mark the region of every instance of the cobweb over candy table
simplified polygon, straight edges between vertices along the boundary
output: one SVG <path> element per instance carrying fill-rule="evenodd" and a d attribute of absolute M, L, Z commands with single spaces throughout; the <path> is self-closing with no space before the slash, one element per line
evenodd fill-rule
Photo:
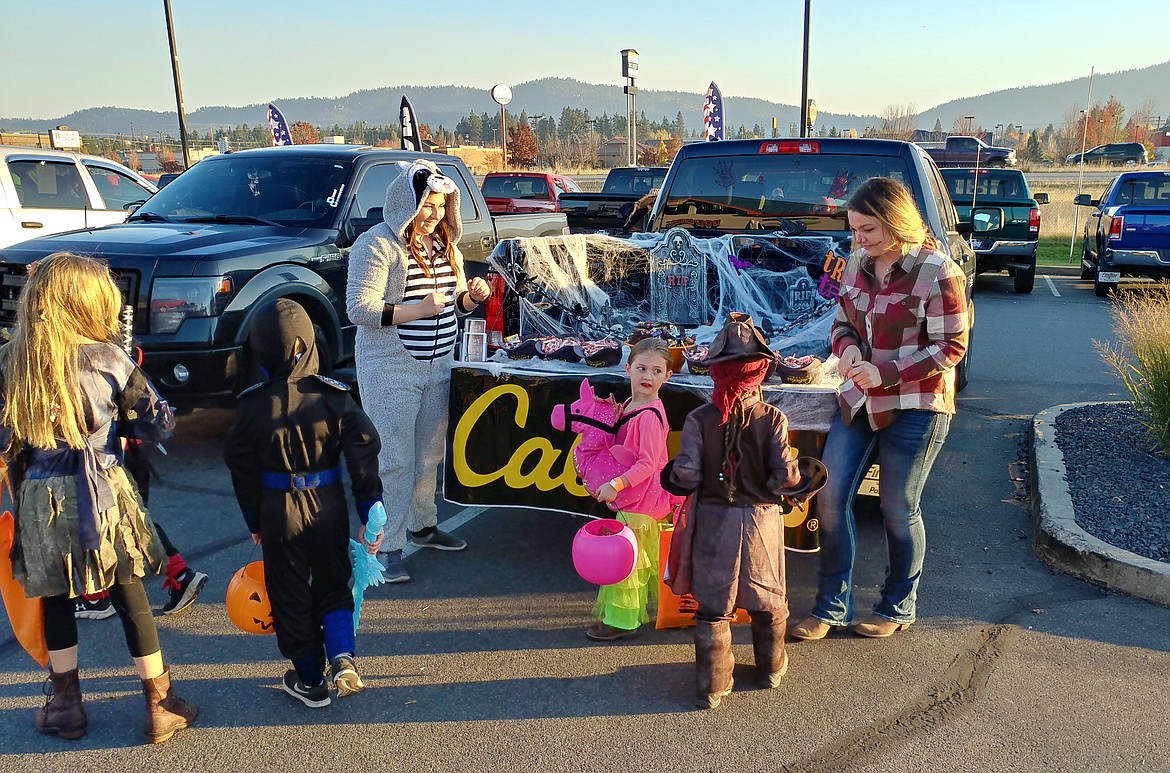
<path fill-rule="evenodd" d="M 523 337 L 548 336 L 625 340 L 639 324 L 669 322 L 685 327 L 699 345 L 710 343 L 730 311 L 749 313 L 775 349 L 786 354 L 827 356 L 839 276 L 846 254 L 831 236 L 729 235 L 706 239 L 696 238 L 680 227 L 663 234 L 637 234 L 628 239 L 589 234 L 502 241 L 488 260 L 504 279 L 511 296 L 518 299 L 520 332 Z"/>

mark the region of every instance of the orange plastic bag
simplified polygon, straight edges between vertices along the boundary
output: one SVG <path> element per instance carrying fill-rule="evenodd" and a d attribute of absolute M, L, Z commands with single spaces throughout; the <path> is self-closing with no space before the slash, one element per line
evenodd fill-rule
<path fill-rule="evenodd" d="M 660 571 L 658 579 L 658 605 L 656 623 L 656 629 L 686 627 L 695 625 L 694 615 L 697 610 L 697 603 L 690 593 L 680 596 L 675 594 L 663 579 L 663 572 Z M 660 556 L 664 557 L 660 562 L 665 570 L 668 562 L 665 557 L 670 556 L 670 549 L 674 528 L 660 531 Z M 733 623 L 746 623 L 751 620 L 746 610 L 737 609 Z"/>
<path fill-rule="evenodd" d="M 48 665 L 48 653 L 43 626 L 42 603 L 40 598 L 30 599 L 25 596 L 24 588 L 13 576 L 10 553 L 14 538 L 14 518 L 11 512 L 5 511 L 0 517 L 0 590 L 10 623 L 17 640 L 33 659 L 43 667 Z"/>

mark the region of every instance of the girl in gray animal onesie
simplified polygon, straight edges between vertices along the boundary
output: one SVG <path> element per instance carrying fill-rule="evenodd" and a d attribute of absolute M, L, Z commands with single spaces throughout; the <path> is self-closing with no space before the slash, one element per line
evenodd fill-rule
<path fill-rule="evenodd" d="M 466 542 L 437 528 L 436 470 L 443 457 L 452 354 L 458 331 L 457 318 L 469 314 L 490 295 L 490 287 L 481 277 L 466 281 L 462 256 L 457 246 L 462 231 L 459 187 L 428 160 L 398 163 L 403 172 L 388 185 L 383 221 L 359 237 L 350 251 L 346 311 L 356 326 L 356 364 L 362 404 L 383 439 L 378 465 L 389 516 L 378 557 L 388 582 L 405 582 L 410 579 L 402 560 L 409 530 L 411 544 L 442 550 L 463 550 Z"/>

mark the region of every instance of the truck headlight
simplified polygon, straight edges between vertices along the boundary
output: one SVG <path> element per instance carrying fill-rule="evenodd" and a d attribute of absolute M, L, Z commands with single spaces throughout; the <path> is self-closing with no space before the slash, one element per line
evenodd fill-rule
<path fill-rule="evenodd" d="M 150 305 L 150 333 L 174 333 L 184 320 L 190 318 L 215 316 L 222 311 L 232 292 L 232 281 L 228 276 L 183 278 L 157 278 L 153 281 Z"/>

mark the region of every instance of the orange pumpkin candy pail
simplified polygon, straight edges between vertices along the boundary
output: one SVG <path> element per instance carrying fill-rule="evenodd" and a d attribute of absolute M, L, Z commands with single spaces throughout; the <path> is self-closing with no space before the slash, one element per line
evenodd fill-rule
<path fill-rule="evenodd" d="M 275 633 L 271 605 L 266 588 L 263 561 L 254 561 L 241 568 L 233 577 L 229 583 L 226 594 L 226 607 L 229 618 L 236 627 L 245 632 L 262 635 Z"/>

